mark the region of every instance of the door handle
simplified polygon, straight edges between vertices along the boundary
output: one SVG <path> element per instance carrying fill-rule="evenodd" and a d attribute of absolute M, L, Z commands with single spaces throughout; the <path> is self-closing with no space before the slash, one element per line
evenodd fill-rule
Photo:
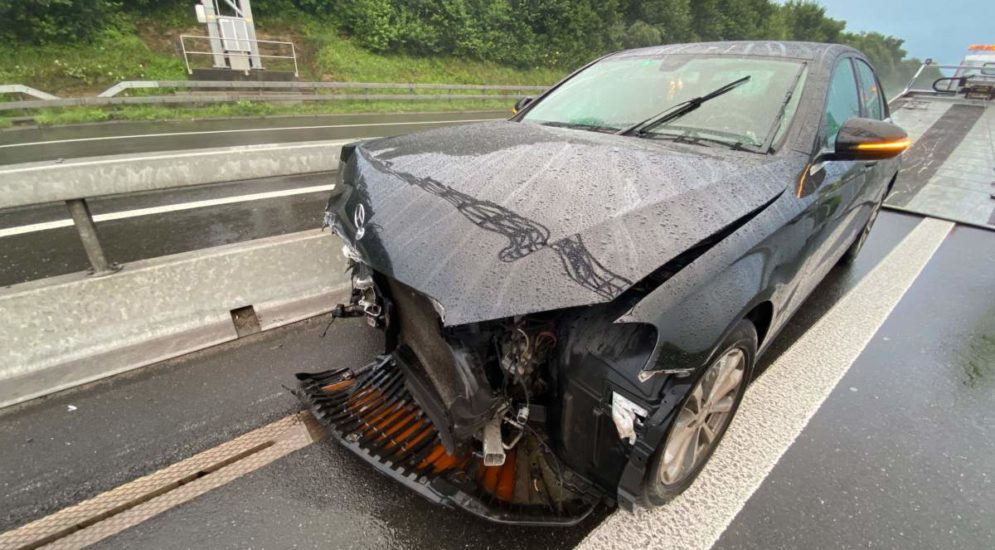
<path fill-rule="evenodd" d="M 864 167 L 869 168 L 876 166 L 878 163 L 878 161 L 869 161 L 864 163 Z"/>

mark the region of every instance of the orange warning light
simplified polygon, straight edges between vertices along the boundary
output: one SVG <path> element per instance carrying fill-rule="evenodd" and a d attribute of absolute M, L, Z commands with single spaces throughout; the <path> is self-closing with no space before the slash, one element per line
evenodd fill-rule
<path fill-rule="evenodd" d="M 905 138 L 891 141 L 857 144 L 857 150 L 874 151 L 905 151 L 911 144 L 911 139 Z"/>

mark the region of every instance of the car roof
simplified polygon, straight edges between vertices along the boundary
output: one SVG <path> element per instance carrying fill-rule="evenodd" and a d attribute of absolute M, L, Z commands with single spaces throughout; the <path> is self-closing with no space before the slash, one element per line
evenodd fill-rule
<path fill-rule="evenodd" d="M 845 45 L 810 42 L 779 41 L 721 41 L 663 45 L 618 52 L 608 57 L 625 57 L 631 55 L 671 55 L 675 54 L 694 55 L 719 55 L 791 58 L 818 62 L 834 58 L 845 52 L 861 55 L 859 51 Z"/>

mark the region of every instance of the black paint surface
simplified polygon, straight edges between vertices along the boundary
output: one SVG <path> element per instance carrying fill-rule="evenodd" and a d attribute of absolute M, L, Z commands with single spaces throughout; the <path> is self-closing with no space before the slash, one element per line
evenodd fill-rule
<path fill-rule="evenodd" d="M 446 310 L 445 324 L 454 325 L 612 300 L 634 283 L 695 244 L 772 201 L 788 187 L 805 164 L 798 154 L 767 155 L 513 122 L 496 122 L 454 127 L 363 143 L 343 168 L 344 183 L 353 189 L 329 206 L 338 215 L 342 235 L 358 249 L 373 268 L 439 301 Z M 366 219 L 361 235 L 355 226 L 356 212 L 361 206 Z"/>

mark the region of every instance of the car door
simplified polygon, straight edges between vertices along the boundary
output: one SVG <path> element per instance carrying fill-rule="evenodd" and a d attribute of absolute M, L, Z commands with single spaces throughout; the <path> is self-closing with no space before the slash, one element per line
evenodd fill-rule
<path fill-rule="evenodd" d="M 804 210 L 798 222 L 798 227 L 807 232 L 807 239 L 801 254 L 800 265 L 786 306 L 792 312 L 832 268 L 849 245 L 861 222 L 857 209 L 864 191 L 867 166 L 863 163 L 847 161 L 825 161 L 811 165 L 798 190 L 798 195 Z M 862 108 L 855 69 L 851 57 L 844 57 L 837 62 L 831 75 L 821 126 L 818 133 L 818 150 L 813 156 L 835 149 L 835 140 L 840 128 L 848 119 L 861 116 Z"/>
<path fill-rule="evenodd" d="M 862 117 L 890 121 L 890 115 L 879 80 L 870 65 L 861 59 L 854 60 L 859 80 L 862 105 Z M 860 215 L 865 219 L 869 218 L 871 210 L 876 204 L 882 200 L 891 177 L 897 170 L 897 160 L 865 162 L 866 171 L 865 176 L 865 191 L 862 195 L 859 207 L 864 211 Z"/>

